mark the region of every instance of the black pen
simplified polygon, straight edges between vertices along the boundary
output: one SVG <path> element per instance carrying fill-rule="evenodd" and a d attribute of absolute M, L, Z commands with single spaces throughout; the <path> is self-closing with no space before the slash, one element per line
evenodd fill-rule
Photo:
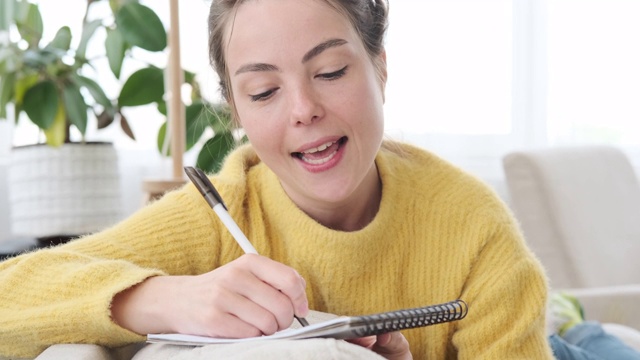
<path fill-rule="evenodd" d="M 187 165 L 184 169 L 189 178 L 218 216 L 227 229 L 229 230 L 233 237 L 243 250 L 246 253 L 259 254 L 230 215 L 220 195 L 208 178 L 201 170 Z M 309 325 L 305 318 L 301 318 L 295 315 L 295 319 L 304 327 Z"/>

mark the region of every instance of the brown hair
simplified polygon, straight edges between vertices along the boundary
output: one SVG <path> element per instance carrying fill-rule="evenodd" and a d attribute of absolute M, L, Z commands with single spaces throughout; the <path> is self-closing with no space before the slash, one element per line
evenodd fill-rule
<path fill-rule="evenodd" d="M 376 67 L 381 84 L 385 79 L 385 65 L 380 57 L 383 50 L 383 40 L 388 24 L 388 0 L 322 0 L 348 19 L 359 35 L 368 54 Z M 223 96 L 235 110 L 233 103 L 233 95 L 229 80 L 229 75 L 225 58 L 224 45 L 225 30 L 235 14 L 238 7 L 247 0 L 212 0 L 208 22 L 209 32 L 209 50 L 210 62 L 218 74 L 220 81 L 220 89 Z"/>

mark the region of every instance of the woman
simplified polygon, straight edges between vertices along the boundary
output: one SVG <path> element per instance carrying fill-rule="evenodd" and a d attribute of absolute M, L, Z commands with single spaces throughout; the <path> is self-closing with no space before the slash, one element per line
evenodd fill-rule
<path fill-rule="evenodd" d="M 222 90 L 252 144 L 230 154 L 221 173 L 211 178 L 228 205 L 230 213 L 262 256 L 244 254 L 192 185 L 172 193 L 112 228 L 60 247 L 22 256 L 0 264 L 0 291 L 3 305 L 0 353 L 19 356 L 33 356 L 53 342 L 81 342 L 115 346 L 143 340 L 146 333 L 170 332 L 233 337 L 268 335 L 291 325 L 294 315 L 305 316 L 309 308 L 339 314 L 352 315 L 428 305 L 460 298 L 469 304 L 469 315 L 460 321 L 353 341 L 391 359 L 426 358 L 552 358 L 543 327 L 547 285 L 540 265 L 528 249 L 504 204 L 485 185 L 435 156 L 417 148 L 383 140 L 383 108 L 386 77 L 385 53 L 382 43 L 387 23 L 387 5 L 385 0 L 263 0 L 249 1 L 213 0 L 209 22 L 211 59 L 222 81 Z"/>

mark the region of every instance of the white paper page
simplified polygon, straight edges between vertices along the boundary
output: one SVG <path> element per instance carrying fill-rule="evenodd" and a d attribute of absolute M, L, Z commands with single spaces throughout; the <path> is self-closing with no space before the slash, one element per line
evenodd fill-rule
<path fill-rule="evenodd" d="M 334 319 L 318 323 L 312 324 L 306 327 L 291 328 L 277 332 L 272 335 L 237 339 L 223 338 L 214 338 L 202 336 L 179 334 L 150 334 L 146 337 L 148 342 L 155 342 L 191 345 L 219 344 L 269 340 L 274 339 L 299 338 L 314 337 L 316 332 L 320 335 L 326 335 L 328 329 L 341 328 L 348 323 L 349 317 L 339 317 Z"/>

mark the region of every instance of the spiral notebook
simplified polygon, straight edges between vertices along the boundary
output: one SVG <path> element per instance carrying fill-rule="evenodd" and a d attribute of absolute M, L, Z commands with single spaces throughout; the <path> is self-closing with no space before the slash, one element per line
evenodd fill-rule
<path fill-rule="evenodd" d="M 344 316 L 317 322 L 305 327 L 294 327 L 277 332 L 272 335 L 239 339 L 217 338 L 179 334 L 149 334 L 146 342 L 178 345 L 199 346 L 210 344 L 217 344 L 284 339 L 328 338 L 347 339 L 375 335 L 401 330 L 427 326 L 464 319 L 468 311 L 468 305 L 460 299 L 446 303 L 361 316 L 344 317 Z M 307 319 L 313 322 L 313 317 L 308 316 Z"/>

